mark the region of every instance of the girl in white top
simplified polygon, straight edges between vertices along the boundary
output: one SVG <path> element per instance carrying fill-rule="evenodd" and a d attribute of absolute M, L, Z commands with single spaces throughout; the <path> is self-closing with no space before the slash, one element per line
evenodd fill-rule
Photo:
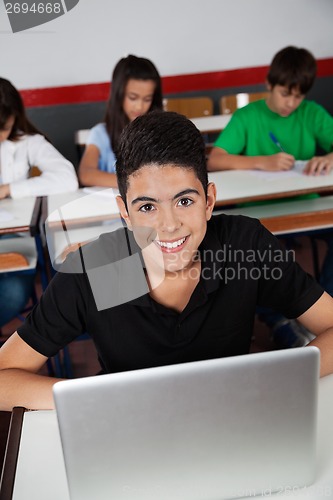
<path fill-rule="evenodd" d="M 27 119 L 23 102 L 19 93 L 8 80 L 0 78 L 0 200 L 6 197 L 19 198 L 26 196 L 44 196 L 57 193 L 75 191 L 78 187 L 78 181 L 73 165 L 60 154 L 52 145 Z M 30 170 L 34 166 L 41 170 L 41 175 L 29 178 Z"/>

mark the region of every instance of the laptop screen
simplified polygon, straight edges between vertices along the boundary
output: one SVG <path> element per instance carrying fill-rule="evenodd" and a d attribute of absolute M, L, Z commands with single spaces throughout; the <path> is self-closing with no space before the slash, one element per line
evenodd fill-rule
<path fill-rule="evenodd" d="M 319 376 L 319 350 L 313 346 L 175 365 L 59 382 L 53 387 L 71 500 L 111 499 L 208 500 L 252 497 L 256 495 L 268 496 L 272 491 L 309 484 L 314 480 L 316 431 L 317 391 Z"/>

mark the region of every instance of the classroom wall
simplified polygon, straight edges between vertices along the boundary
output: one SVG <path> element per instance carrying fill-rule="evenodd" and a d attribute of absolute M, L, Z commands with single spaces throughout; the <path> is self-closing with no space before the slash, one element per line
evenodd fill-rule
<path fill-rule="evenodd" d="M 102 118 L 111 72 L 119 58 L 129 53 L 147 57 L 154 61 L 163 78 L 163 87 L 166 95 L 212 95 L 217 113 L 218 98 L 223 94 L 241 90 L 259 90 L 263 88 L 265 72 L 274 53 L 284 46 L 292 44 L 309 48 L 321 64 L 320 73 L 311 97 L 315 98 L 332 112 L 333 48 L 333 0 L 207 0 L 201 3 L 190 0 L 169 0 L 164 4 L 151 0 L 124 0 L 117 2 L 106 0 L 80 0 L 76 6 L 53 21 L 22 32 L 12 33 L 3 2 L 0 2 L 0 75 L 9 79 L 21 90 L 30 116 L 64 154 L 75 163 L 77 159 L 73 138 L 75 129 L 90 127 Z"/>

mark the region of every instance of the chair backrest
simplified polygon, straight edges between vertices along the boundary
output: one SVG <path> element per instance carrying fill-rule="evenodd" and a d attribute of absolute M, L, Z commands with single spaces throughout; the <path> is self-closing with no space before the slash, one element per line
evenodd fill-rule
<path fill-rule="evenodd" d="M 220 114 L 231 114 L 238 109 L 246 105 L 251 102 L 258 100 L 267 98 L 268 94 L 267 90 L 262 92 L 242 93 L 222 96 L 220 99 Z"/>
<path fill-rule="evenodd" d="M 165 98 L 163 101 L 163 106 L 165 111 L 173 111 L 184 115 L 188 118 L 193 118 L 205 116 L 211 116 L 213 113 L 213 100 L 208 97 L 204 96 L 202 97 L 180 98 Z"/>
<path fill-rule="evenodd" d="M 87 141 L 90 130 L 91 129 L 80 129 L 82 130 L 77 130 L 75 133 L 75 143 L 76 145 L 85 146 Z"/>
<path fill-rule="evenodd" d="M 37 265 L 37 257 L 36 242 L 34 237 L 14 237 L 10 238 L 0 238 L 0 267 L 1 271 L 11 272 L 14 271 L 23 271 L 34 270 Z"/>
<path fill-rule="evenodd" d="M 78 160 L 80 161 L 82 157 L 86 144 L 89 135 L 90 129 L 83 129 L 75 131 L 74 138 L 74 140 L 77 152 Z"/>

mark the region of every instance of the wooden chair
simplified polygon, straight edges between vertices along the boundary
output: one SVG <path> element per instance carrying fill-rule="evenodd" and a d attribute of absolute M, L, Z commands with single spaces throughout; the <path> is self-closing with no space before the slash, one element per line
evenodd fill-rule
<path fill-rule="evenodd" d="M 267 98 L 268 94 L 267 90 L 262 92 L 242 93 L 222 96 L 220 99 L 220 114 L 231 114 L 238 109 L 246 105 L 251 102 L 258 100 Z"/>
<path fill-rule="evenodd" d="M 173 111 L 184 115 L 188 118 L 195 118 L 205 116 L 211 116 L 213 113 L 213 101 L 210 97 L 202 96 L 204 97 L 174 98 L 165 98 L 163 101 L 163 106 L 165 111 Z"/>

